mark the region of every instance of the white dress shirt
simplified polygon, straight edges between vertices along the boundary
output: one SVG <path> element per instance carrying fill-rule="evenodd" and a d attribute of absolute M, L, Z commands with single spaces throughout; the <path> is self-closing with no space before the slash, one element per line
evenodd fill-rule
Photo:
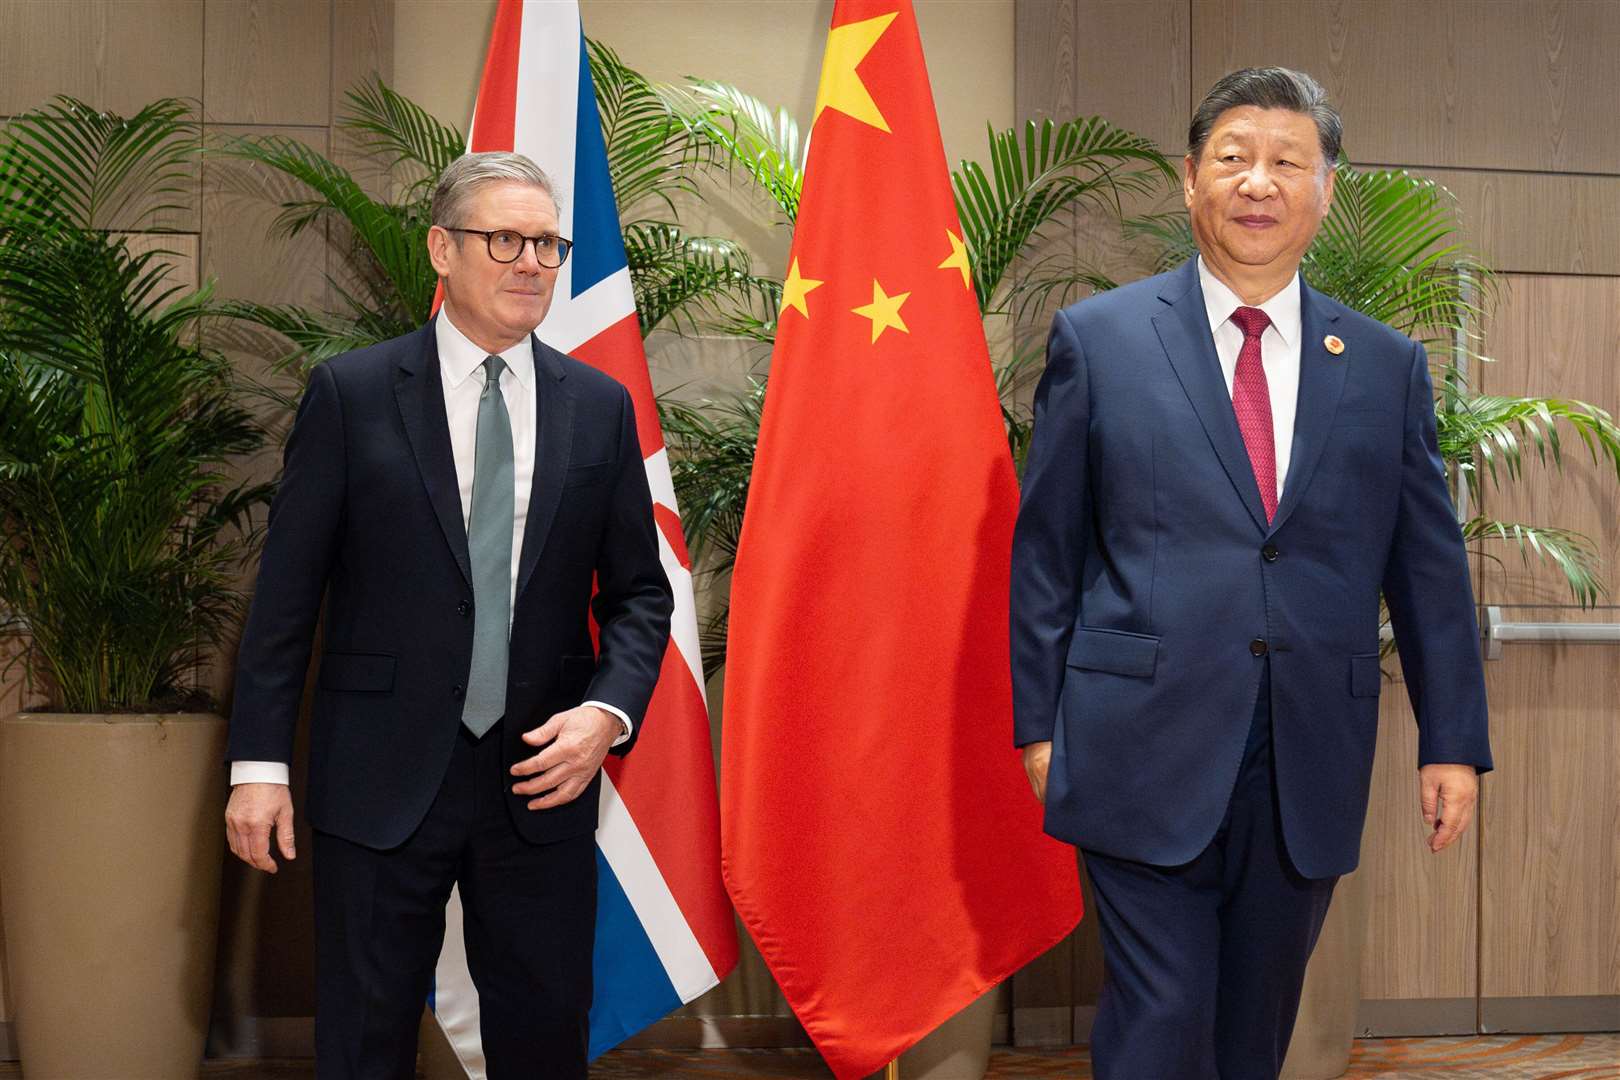
<path fill-rule="evenodd" d="M 1271 321 L 1261 335 L 1262 364 L 1270 396 L 1276 465 L 1277 497 L 1281 499 L 1290 461 L 1300 379 L 1302 320 L 1300 279 L 1297 273 L 1281 291 L 1260 305 L 1247 305 L 1209 270 L 1200 255 L 1197 268 L 1209 323 L 1228 393 L 1232 392 L 1235 370 L 1244 339 L 1244 333 L 1230 318 L 1239 306 L 1259 307 Z"/>
<path fill-rule="evenodd" d="M 434 322 L 446 411 L 465 529 L 469 525 L 474 475 L 479 404 L 485 381 L 484 361 L 488 355 L 456 328 L 444 310 Z M 507 364 L 498 384 L 507 408 L 513 438 L 514 488 L 510 608 L 515 609 L 517 579 L 535 465 L 536 417 L 536 377 L 531 338 L 526 338 L 498 354 Z M 288 783 L 288 765 L 280 762 L 233 761 L 230 783 Z M 624 729 L 612 745 L 618 745 L 629 739 L 633 724 L 623 709 L 595 700 L 582 703 L 603 709 L 619 719 Z"/>

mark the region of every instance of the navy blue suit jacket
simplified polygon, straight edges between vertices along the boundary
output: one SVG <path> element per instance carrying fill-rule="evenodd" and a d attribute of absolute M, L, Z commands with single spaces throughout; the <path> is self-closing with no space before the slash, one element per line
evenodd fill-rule
<path fill-rule="evenodd" d="M 1274 521 L 1267 523 L 1210 332 L 1195 261 L 1176 270 L 1096 296 L 1060 311 L 1052 327 L 1013 549 L 1011 626 L 1016 743 L 1053 742 L 1045 828 L 1061 839 L 1114 856 L 1160 865 L 1186 863 L 1209 844 L 1223 816 L 1244 749 L 1264 663 L 1270 663 L 1276 773 L 1285 840 L 1294 865 L 1309 878 L 1344 874 L 1357 866 L 1378 722 L 1380 589 L 1385 596 L 1419 730 L 1419 762 L 1490 765 L 1479 639 L 1465 551 L 1438 452 L 1431 382 L 1422 346 L 1304 286 L 1300 390 L 1290 466 Z M 1337 356 L 1323 345 L 1329 334 L 1345 343 Z"/>
<path fill-rule="evenodd" d="M 324 634 L 311 729 L 308 812 L 314 827 L 364 845 L 383 849 L 402 843 L 423 819 L 441 784 L 458 732 L 474 637 L 470 564 L 432 322 L 416 332 L 333 359 L 314 369 L 289 438 L 255 594 L 239 655 L 228 750 L 230 760 L 289 761 L 314 630 L 325 597 Z M 519 735 L 583 700 L 601 700 L 626 710 L 638 734 L 666 647 L 673 596 L 662 568 L 630 394 L 613 379 L 532 339 L 536 378 L 536 457 L 511 627 L 504 756 L 509 764 L 536 752 Z M 572 803 L 534 812 L 508 790 L 509 808 L 520 832 L 533 842 L 555 840 L 595 830 L 600 778 Z M 586 618 L 593 611 L 600 630 L 598 657 Z"/>

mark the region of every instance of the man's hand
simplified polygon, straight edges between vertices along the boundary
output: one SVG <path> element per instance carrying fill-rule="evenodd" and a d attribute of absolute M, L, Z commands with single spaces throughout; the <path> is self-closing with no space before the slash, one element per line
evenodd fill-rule
<path fill-rule="evenodd" d="M 1050 741 L 1027 743 L 1022 749 L 1023 764 L 1036 798 L 1044 805 L 1052 745 Z"/>
<path fill-rule="evenodd" d="M 545 746 L 539 753 L 512 766 L 511 774 L 533 778 L 513 785 L 512 791 L 521 795 L 540 795 L 526 804 L 530 810 L 548 809 L 571 802 L 583 792 L 597 773 L 611 745 L 624 729 L 619 717 L 594 706 L 581 706 L 554 715 L 539 727 L 523 733 L 522 740 L 532 746 Z"/>
<path fill-rule="evenodd" d="M 1449 846 L 1466 830 L 1472 818 L 1477 801 L 1479 784 L 1476 770 L 1472 765 L 1452 764 L 1431 764 L 1420 768 L 1420 801 L 1423 820 L 1432 831 L 1429 841 L 1431 852 L 1437 853 Z"/>
<path fill-rule="evenodd" d="M 238 858 L 257 869 L 273 874 L 279 870 L 269 851 L 272 827 L 276 832 L 282 856 L 289 861 L 295 859 L 294 813 L 288 785 L 269 783 L 244 783 L 233 787 L 226 810 L 227 839 L 230 849 Z"/>

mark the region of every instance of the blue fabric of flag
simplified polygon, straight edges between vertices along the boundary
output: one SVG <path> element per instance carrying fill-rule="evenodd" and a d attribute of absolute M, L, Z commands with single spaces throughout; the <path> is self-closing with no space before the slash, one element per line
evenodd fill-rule
<path fill-rule="evenodd" d="M 583 32 L 580 40 L 579 75 L 575 156 L 573 236 L 572 296 L 577 296 L 628 265 L 612 189 L 605 146 Z"/>
<path fill-rule="evenodd" d="M 589 1018 L 590 1034 L 589 1057 L 593 1059 L 682 1005 L 680 998 L 627 896 L 598 847 L 597 921 L 593 959 L 594 996 Z"/>

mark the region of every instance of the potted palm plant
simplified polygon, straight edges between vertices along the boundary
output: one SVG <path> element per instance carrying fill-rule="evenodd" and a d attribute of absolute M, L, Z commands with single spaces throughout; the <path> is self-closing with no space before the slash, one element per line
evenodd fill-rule
<path fill-rule="evenodd" d="M 238 567 L 253 542 L 246 518 L 269 494 L 264 486 L 232 481 L 227 462 L 262 445 L 262 429 L 242 406 L 229 363 L 197 345 L 197 322 L 208 310 L 209 291 L 170 286 L 161 250 L 133 251 L 128 233 L 154 229 L 192 177 L 199 135 L 185 103 L 163 100 L 126 119 L 64 98 L 0 127 L 0 631 L 13 640 L 8 674 L 21 671 L 26 710 L 0 720 L 0 860 L 8 961 L 18 1040 L 30 1075 L 88 1078 L 174 1077 L 196 1071 L 209 1017 L 221 863 L 224 723 L 199 685 L 199 673 L 241 614 Z"/>

